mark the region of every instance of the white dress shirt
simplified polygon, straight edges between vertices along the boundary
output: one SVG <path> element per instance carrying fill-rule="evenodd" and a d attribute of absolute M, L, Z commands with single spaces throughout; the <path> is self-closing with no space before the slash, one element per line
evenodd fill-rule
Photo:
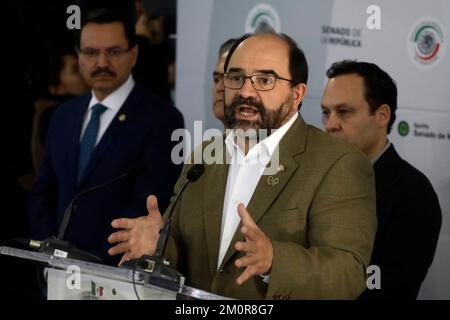
<path fill-rule="evenodd" d="M 100 140 L 112 121 L 123 104 L 131 92 L 135 84 L 135 83 L 131 75 L 130 75 L 126 82 L 120 87 L 112 93 L 106 97 L 103 101 L 99 101 L 92 91 L 92 97 L 89 103 L 86 113 L 85 113 L 80 137 L 80 141 L 81 141 L 87 126 L 92 114 L 92 107 L 97 104 L 100 103 L 107 108 L 102 114 L 100 118 L 100 124 L 99 129 L 96 140 L 96 146 Z"/>
<path fill-rule="evenodd" d="M 246 155 L 236 143 L 236 138 L 233 131 L 229 134 L 225 140 L 227 150 L 230 155 L 231 163 L 229 169 L 224 200 L 221 229 L 220 247 L 218 259 L 218 268 L 219 268 L 240 222 L 240 218 L 237 209 L 239 203 L 243 203 L 245 207 L 247 207 L 260 179 L 279 143 L 282 138 L 298 117 L 297 112 L 290 120 L 270 135 L 251 148 Z"/>

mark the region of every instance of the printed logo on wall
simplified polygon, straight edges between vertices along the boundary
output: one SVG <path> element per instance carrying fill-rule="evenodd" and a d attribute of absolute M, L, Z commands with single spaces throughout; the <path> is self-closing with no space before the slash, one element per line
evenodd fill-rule
<path fill-rule="evenodd" d="M 252 8 L 249 13 L 246 20 L 245 27 L 245 32 L 250 33 L 273 30 L 277 32 L 281 32 L 281 26 L 279 17 L 275 9 L 271 6 L 265 3 L 261 3 Z"/>
<path fill-rule="evenodd" d="M 401 121 L 398 125 L 398 132 L 400 136 L 404 137 L 408 135 L 409 133 L 409 126 L 407 122 L 403 121 Z"/>
<path fill-rule="evenodd" d="M 410 57 L 414 64 L 423 68 L 428 68 L 437 65 L 441 58 L 444 54 L 445 48 L 444 36 L 441 25 L 435 18 L 427 17 L 419 20 L 414 24 L 409 36 L 407 48 Z"/>

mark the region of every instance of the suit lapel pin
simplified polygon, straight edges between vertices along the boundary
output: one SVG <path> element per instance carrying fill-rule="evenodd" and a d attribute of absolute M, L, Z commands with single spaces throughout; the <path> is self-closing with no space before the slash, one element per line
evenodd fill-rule
<path fill-rule="evenodd" d="M 126 119 L 126 115 L 122 113 L 122 114 L 119 115 L 118 118 L 119 121 L 124 122 Z"/>
<path fill-rule="evenodd" d="M 273 176 L 269 176 L 267 179 L 267 184 L 270 186 L 274 186 L 278 184 L 280 182 L 279 178 L 274 178 Z"/>
<path fill-rule="evenodd" d="M 280 164 L 277 169 L 277 173 L 281 172 L 285 170 L 285 166 L 281 164 Z"/>

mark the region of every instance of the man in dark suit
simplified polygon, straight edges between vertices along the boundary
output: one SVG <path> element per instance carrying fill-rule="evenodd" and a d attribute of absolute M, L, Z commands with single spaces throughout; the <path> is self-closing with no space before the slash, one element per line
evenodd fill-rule
<path fill-rule="evenodd" d="M 371 259 L 371 265 L 379 266 L 381 274 L 381 289 L 366 289 L 360 298 L 365 299 L 415 299 L 422 283 L 433 260 L 441 226 L 442 214 L 437 196 L 428 179 L 418 170 L 402 159 L 388 140 L 387 136 L 394 122 L 397 105 L 397 86 L 389 75 L 374 64 L 354 61 L 343 61 L 333 64 L 327 72 L 329 80 L 325 89 L 322 102 L 323 118 L 326 131 L 332 135 L 341 138 L 359 147 L 371 160 L 375 170 L 378 227 Z"/>
<path fill-rule="evenodd" d="M 146 163 L 146 169 L 138 174 L 121 180 L 83 196 L 76 203 L 65 237 L 80 249 L 99 256 L 106 264 L 117 264 L 118 260 L 110 257 L 107 253 L 109 248 L 107 237 L 112 232 L 111 221 L 120 216 L 137 217 L 146 212 L 145 198 L 150 193 L 159 193 L 163 207 L 167 207 L 173 186 L 182 168 L 171 162 L 171 151 L 174 145 L 170 138 L 173 130 L 183 127 L 183 118 L 179 111 L 132 80 L 131 71 L 136 62 L 138 51 L 136 44 L 134 27 L 120 14 L 107 9 L 99 9 L 86 14 L 78 41 L 80 71 L 88 84 L 92 89 L 92 93 L 74 99 L 60 106 L 50 124 L 44 159 L 31 195 L 30 206 L 31 229 L 33 238 L 42 239 L 56 235 L 66 208 L 74 196 L 91 187 L 107 182 L 142 163 Z"/>

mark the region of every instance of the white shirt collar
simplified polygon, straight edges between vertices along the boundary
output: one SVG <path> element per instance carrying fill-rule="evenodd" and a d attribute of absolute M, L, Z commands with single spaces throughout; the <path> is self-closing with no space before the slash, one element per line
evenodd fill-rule
<path fill-rule="evenodd" d="M 113 110 L 113 111 L 117 112 L 123 104 L 131 92 L 135 84 L 134 78 L 130 75 L 125 83 L 109 95 L 102 101 L 100 102 L 95 95 L 92 90 L 92 97 L 89 104 L 88 108 L 90 109 L 96 104 L 100 103 L 109 109 Z"/>
<path fill-rule="evenodd" d="M 271 135 L 264 139 L 259 142 L 249 150 L 247 156 L 251 156 L 255 152 L 258 154 L 265 153 L 270 159 L 280 142 L 283 137 L 298 117 L 298 112 L 296 112 L 286 123 L 279 128 L 275 130 L 273 130 Z M 233 155 L 235 150 L 241 150 L 238 146 L 235 141 L 235 137 L 234 130 L 231 130 L 230 135 L 229 133 L 225 140 L 226 147 L 230 155 Z"/>

